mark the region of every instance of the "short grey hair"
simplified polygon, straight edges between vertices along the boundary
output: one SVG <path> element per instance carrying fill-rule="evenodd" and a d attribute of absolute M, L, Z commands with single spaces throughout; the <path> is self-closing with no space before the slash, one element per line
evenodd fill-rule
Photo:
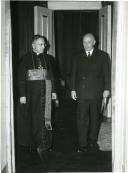
<path fill-rule="evenodd" d="M 95 36 L 91 33 L 87 33 L 83 35 L 83 38 L 89 36 L 87 37 L 92 37 L 95 41 Z"/>

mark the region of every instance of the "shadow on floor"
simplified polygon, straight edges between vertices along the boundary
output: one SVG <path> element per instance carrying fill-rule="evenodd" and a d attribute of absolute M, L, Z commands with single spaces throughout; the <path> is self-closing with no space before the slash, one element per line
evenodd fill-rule
<path fill-rule="evenodd" d="M 109 151 L 90 153 L 85 153 L 69 152 L 65 153 L 61 152 L 50 152 L 45 155 L 44 161 L 41 162 L 39 158 L 36 153 L 24 153 L 23 150 L 21 154 L 20 152 L 20 157 L 18 161 L 17 162 L 17 166 L 16 168 L 17 172 L 15 173 L 34 173 L 53 172 L 110 172 L 112 171 L 111 164 L 111 152 Z"/>

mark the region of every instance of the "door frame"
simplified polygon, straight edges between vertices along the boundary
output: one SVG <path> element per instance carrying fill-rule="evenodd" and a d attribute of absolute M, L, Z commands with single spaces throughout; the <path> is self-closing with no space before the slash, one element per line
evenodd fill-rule
<path fill-rule="evenodd" d="M 103 9 L 106 8 L 107 15 L 111 19 L 105 22 L 109 25 L 108 27 L 107 25 L 106 31 L 109 33 L 109 39 L 107 40 L 110 40 L 106 42 L 106 46 L 107 50 L 104 50 L 103 46 L 102 46 L 105 42 L 101 41 L 101 34 L 99 34 L 99 43 L 100 41 L 99 47 L 100 49 L 106 51 L 109 55 L 110 59 L 112 59 L 112 31 L 109 26 L 112 25 L 111 21 L 112 21 L 111 12 L 110 14 L 111 10 L 111 5 L 108 5 L 104 7 L 102 7 L 101 1 L 98 2 L 93 1 L 92 3 L 91 1 L 85 2 L 86 1 L 82 2 L 83 1 L 79 2 L 79 1 L 72 2 L 62 1 L 64 2 L 57 1 L 55 2 L 48 1 L 48 9 L 52 10 L 53 12 L 56 11 L 65 11 L 69 10 L 73 11 L 76 10 L 81 11 L 86 10 L 84 11 L 89 10 L 94 10 L 99 11 L 99 16 L 101 12 L 102 14 L 103 12 L 102 8 Z M 112 101 L 110 98 L 109 101 L 107 109 L 107 115 L 105 115 L 105 117 L 110 118 L 112 117 Z M 99 26 L 99 33 L 101 32 Z M 49 5 L 52 3 L 52 6 Z M 86 7 L 84 6 L 86 3 Z M 55 46 L 54 49 L 55 51 Z M 98 3 L 100 2 L 100 4 Z M 53 4 L 54 3 L 54 6 Z"/>

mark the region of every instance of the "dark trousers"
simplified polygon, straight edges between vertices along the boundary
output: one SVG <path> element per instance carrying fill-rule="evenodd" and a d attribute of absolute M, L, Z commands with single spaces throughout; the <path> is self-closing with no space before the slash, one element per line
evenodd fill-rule
<path fill-rule="evenodd" d="M 78 134 L 79 146 L 84 147 L 88 145 L 88 142 L 96 142 L 98 138 L 99 128 L 100 128 L 101 116 L 101 110 L 102 98 L 98 99 L 85 99 L 78 101 L 77 114 L 77 124 Z"/>

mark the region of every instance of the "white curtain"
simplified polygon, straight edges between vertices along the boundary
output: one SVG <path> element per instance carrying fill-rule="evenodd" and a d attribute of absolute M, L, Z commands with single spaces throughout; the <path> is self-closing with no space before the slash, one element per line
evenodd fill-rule
<path fill-rule="evenodd" d="M 2 8 L 1 16 L 2 14 L 1 23 L 1 37 L 2 41 L 1 60 L 1 121 L 2 119 L 1 124 L 2 131 L 1 138 L 2 136 L 1 143 L 2 141 L 1 155 L 2 167 L 2 171 L 4 171 L 8 173 L 14 173 L 15 171 L 14 142 L 14 127 L 13 120 L 14 122 L 13 105 L 13 96 L 12 71 L 12 51 L 11 32 L 11 25 L 10 6 L 10 1 L 2 1 L 1 4 L 1 10 Z"/>
<path fill-rule="evenodd" d="M 115 2 L 114 4 L 113 29 L 113 69 L 112 76 L 114 80 L 113 81 L 112 91 L 113 95 L 112 105 L 114 106 L 112 108 L 113 112 L 112 111 L 113 118 L 113 126 L 112 124 L 113 130 L 113 150 L 112 148 L 113 154 L 113 172 L 128 172 L 128 143 L 127 145 L 126 141 L 128 138 L 128 106 L 127 108 L 128 100 L 128 2 L 124 1 L 119 1 L 121 2 Z"/>

